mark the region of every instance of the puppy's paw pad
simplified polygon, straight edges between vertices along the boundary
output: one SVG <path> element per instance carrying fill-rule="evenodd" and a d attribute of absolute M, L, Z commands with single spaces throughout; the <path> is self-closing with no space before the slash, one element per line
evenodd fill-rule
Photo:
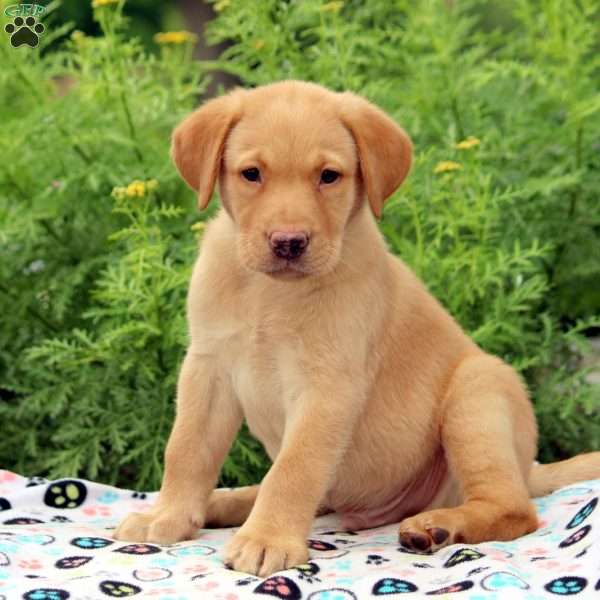
<path fill-rule="evenodd" d="M 457 531 L 459 523 L 449 510 L 436 510 L 411 517 L 401 522 L 400 526 L 399 539 L 401 546 L 409 551 L 423 553 L 434 552 L 461 539 L 462 535 Z"/>
<path fill-rule="evenodd" d="M 432 538 L 424 532 L 424 534 L 407 531 L 400 533 L 400 544 L 406 549 L 417 552 L 426 552 L 430 551 L 433 543 Z"/>

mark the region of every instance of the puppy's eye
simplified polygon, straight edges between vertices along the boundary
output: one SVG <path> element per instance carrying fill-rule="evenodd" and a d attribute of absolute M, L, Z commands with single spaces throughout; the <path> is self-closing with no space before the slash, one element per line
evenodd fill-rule
<path fill-rule="evenodd" d="M 242 176 L 247 180 L 251 182 L 258 182 L 261 180 L 259 168 L 254 167 L 246 169 L 241 172 Z"/>
<path fill-rule="evenodd" d="M 331 184 L 338 180 L 341 174 L 331 169 L 326 169 L 322 171 L 320 179 L 320 183 L 325 184 Z"/>

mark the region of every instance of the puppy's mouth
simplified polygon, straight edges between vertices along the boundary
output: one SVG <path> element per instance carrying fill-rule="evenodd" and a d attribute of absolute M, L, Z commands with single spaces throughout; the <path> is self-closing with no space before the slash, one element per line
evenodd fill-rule
<path fill-rule="evenodd" d="M 302 261 L 297 259 L 293 260 L 281 259 L 277 259 L 262 272 L 276 279 L 298 279 L 306 277 L 311 274 Z"/>

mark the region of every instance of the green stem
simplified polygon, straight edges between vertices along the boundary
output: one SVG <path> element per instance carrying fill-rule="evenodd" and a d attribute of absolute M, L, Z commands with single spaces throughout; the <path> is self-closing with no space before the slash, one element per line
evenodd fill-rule
<path fill-rule="evenodd" d="M 451 103 L 451 110 L 457 127 L 460 140 L 465 139 L 465 134 L 457 102 L 456 97 L 453 97 Z"/>
<path fill-rule="evenodd" d="M 144 163 L 143 157 L 139 149 L 139 144 L 134 126 L 132 117 L 126 97 L 125 92 L 121 89 L 120 95 L 121 103 L 122 103 L 126 119 L 129 131 L 131 137 L 134 142 L 134 151 L 139 162 L 142 164 Z M 123 78 L 121 72 L 121 86 L 124 86 Z"/>

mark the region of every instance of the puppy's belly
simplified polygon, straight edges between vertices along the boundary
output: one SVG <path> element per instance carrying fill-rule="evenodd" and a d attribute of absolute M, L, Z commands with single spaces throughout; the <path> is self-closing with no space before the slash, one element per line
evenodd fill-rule
<path fill-rule="evenodd" d="M 357 530 L 377 527 L 392 523 L 396 523 L 409 516 L 419 513 L 432 504 L 445 486 L 448 476 L 447 463 L 443 452 L 440 448 L 429 464 L 411 482 L 401 484 L 396 490 L 390 489 L 389 493 L 377 497 L 373 496 L 357 505 L 353 506 L 342 502 L 331 507 L 342 516 L 341 527 L 346 530 Z"/>

